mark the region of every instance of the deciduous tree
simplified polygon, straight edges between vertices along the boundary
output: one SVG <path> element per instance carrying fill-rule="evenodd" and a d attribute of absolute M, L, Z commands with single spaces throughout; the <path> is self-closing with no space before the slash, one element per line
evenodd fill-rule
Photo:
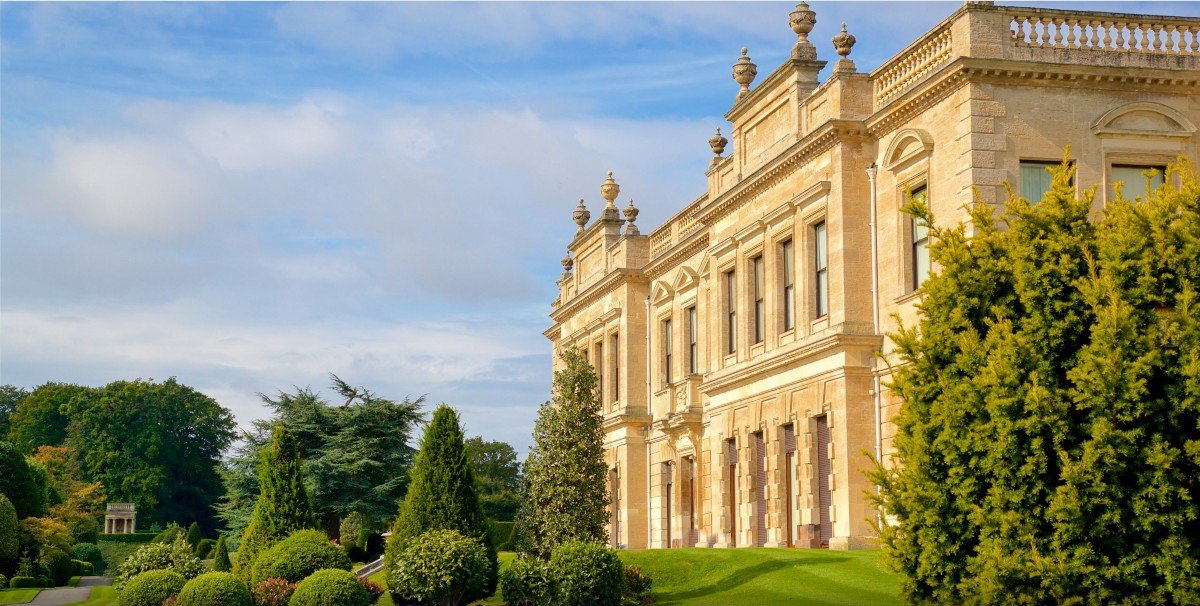
<path fill-rule="evenodd" d="M 509 444 L 499 441 L 486 441 L 477 436 L 467 440 L 465 446 L 476 475 L 476 483 L 485 515 L 491 519 L 511 522 L 521 502 L 518 495 L 520 488 L 520 464 L 515 449 Z"/>
<path fill-rule="evenodd" d="M 19 401 L 9 421 L 8 437 L 16 447 L 26 454 L 32 455 L 40 445 L 61 445 L 67 437 L 69 419 L 66 413 L 66 408 L 73 400 L 90 397 L 92 388 L 72 384 L 49 382 L 38 387 Z"/>

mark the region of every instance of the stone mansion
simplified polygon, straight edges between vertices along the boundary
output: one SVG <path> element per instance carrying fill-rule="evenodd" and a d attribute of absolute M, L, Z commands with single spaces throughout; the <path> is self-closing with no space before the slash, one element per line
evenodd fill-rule
<path fill-rule="evenodd" d="M 1200 117 L 1200 19 L 1024 8 L 969 1 L 872 72 L 859 72 L 850 56 L 855 40 L 844 25 L 832 48 L 840 57 L 823 83 L 817 75 L 826 64 L 808 38 L 817 17 L 803 1 L 789 15 L 797 40 L 788 60 L 762 78 L 745 49 L 732 70 L 740 90 L 724 118 L 731 124 L 708 140 L 714 153 L 703 194 L 647 235 L 638 230 L 634 204 L 619 209 L 616 178 L 604 180 L 596 221 L 580 200 L 548 331 L 555 355 L 568 346 L 585 352 L 600 377 L 611 504 L 610 544 L 624 548 L 782 546 L 848 549 L 873 546 L 878 514 L 866 496 L 875 489 L 864 474 L 874 457 L 889 460 L 898 403 L 885 386 L 895 320 L 915 321 L 919 286 L 931 271 L 926 227 L 900 210 L 909 194 L 927 199 L 938 223 L 961 223 L 973 198 L 1002 205 L 1008 183 L 1019 196 L 1037 200 L 1050 183 L 1045 167 L 1060 162 L 1068 144 L 1080 186 L 1098 185 L 1095 205 L 1102 207 L 1120 182 L 1129 198 L 1162 181 L 1162 166 L 1181 155 L 1197 160 Z"/>

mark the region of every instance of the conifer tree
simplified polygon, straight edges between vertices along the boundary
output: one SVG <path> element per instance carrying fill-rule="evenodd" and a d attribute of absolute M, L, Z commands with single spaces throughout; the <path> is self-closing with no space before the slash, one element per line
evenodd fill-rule
<path fill-rule="evenodd" d="M 474 471 L 464 446 L 464 437 L 457 412 L 443 403 L 436 410 L 423 436 L 418 454 L 411 471 L 411 482 L 386 548 L 385 564 L 390 573 L 397 555 L 411 539 L 431 530 L 453 530 L 480 541 L 485 548 L 491 565 L 491 570 L 484 597 L 495 590 L 498 568 L 497 555 L 476 490 Z"/>
<path fill-rule="evenodd" d="M 573 540 L 604 541 L 607 508 L 606 466 L 603 460 L 603 436 L 596 374 L 584 355 L 577 350 L 567 349 L 562 354 L 563 368 L 555 373 L 553 384 L 553 400 L 541 406 L 534 430 L 534 444 L 525 464 L 525 494 L 518 520 L 522 551 L 545 559 L 557 545 Z"/>
<path fill-rule="evenodd" d="M 192 547 L 195 548 L 196 546 L 203 537 L 199 526 L 197 522 L 192 522 L 188 529 L 186 536 L 187 543 Z"/>
<path fill-rule="evenodd" d="M 1095 189 L 1076 195 L 1066 163 L 1053 172 L 1052 189 L 1036 204 L 1011 196 L 998 225 L 991 208 L 981 203 L 971 210 L 972 229 L 931 227 L 931 255 L 942 269 L 922 286 L 920 325 L 903 327 L 893 337 L 903 364 L 894 371 L 892 388 L 904 401 L 897 420 L 896 461 L 888 472 L 879 466 L 873 478 L 881 486 L 880 505 L 895 522 L 880 529 L 888 560 L 901 572 L 903 594 L 914 603 L 1109 603 L 1133 599 L 1184 603 L 1200 599 L 1200 483 L 1200 333 L 1195 294 L 1200 286 L 1200 191 L 1190 167 L 1171 171 L 1184 188 L 1164 187 L 1145 201 L 1109 203 L 1102 221 L 1088 220 Z M 928 210 L 917 201 L 909 210 L 932 225 Z"/>
<path fill-rule="evenodd" d="M 232 564 L 230 560 L 224 535 L 220 535 L 218 539 L 213 551 L 213 558 L 212 570 L 218 572 L 228 572 L 232 569 Z"/>
<path fill-rule="evenodd" d="M 296 530 L 315 528 L 311 504 L 304 485 L 302 452 L 294 434 L 281 424 L 277 424 L 273 431 L 271 443 L 261 453 L 259 472 L 260 495 L 256 503 L 253 515 L 240 541 L 234 571 L 241 576 L 248 576 L 255 559 L 259 553 Z"/>

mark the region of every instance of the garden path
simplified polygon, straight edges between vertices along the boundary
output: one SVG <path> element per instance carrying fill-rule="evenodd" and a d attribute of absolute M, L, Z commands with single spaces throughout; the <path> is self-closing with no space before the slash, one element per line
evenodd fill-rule
<path fill-rule="evenodd" d="M 89 598 L 93 586 L 111 585 L 112 579 L 107 577 L 93 576 L 81 577 L 76 587 L 67 587 L 41 590 L 32 602 L 24 603 L 30 606 L 63 606 L 83 601 Z M 23 606 L 18 604 L 12 606 Z"/>

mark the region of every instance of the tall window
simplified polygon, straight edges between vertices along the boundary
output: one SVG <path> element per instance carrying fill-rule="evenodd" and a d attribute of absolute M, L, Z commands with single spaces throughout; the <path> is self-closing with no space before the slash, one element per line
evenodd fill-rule
<path fill-rule="evenodd" d="M 763 258 L 761 255 L 754 258 L 751 263 L 754 282 L 753 292 L 754 296 L 754 344 L 763 342 L 765 338 L 765 272 L 764 267 Z"/>
<path fill-rule="evenodd" d="M 1051 175 L 1048 170 L 1059 166 L 1060 162 L 1033 161 L 1024 160 L 1020 162 L 1020 194 L 1032 203 L 1037 203 L 1051 187 Z M 1072 175 L 1072 186 L 1075 179 Z"/>
<path fill-rule="evenodd" d="M 619 375 L 620 361 L 619 334 L 613 334 L 611 337 L 611 350 L 613 357 L 613 366 L 611 374 L 612 380 L 611 400 L 615 403 L 619 397 Z"/>
<path fill-rule="evenodd" d="M 605 397 L 604 364 L 605 366 L 603 341 L 596 343 L 595 347 L 596 355 L 596 368 L 599 403 L 602 405 L 606 402 Z"/>
<path fill-rule="evenodd" d="M 791 330 L 794 326 L 795 321 L 794 312 L 794 304 L 795 290 L 794 281 L 792 240 L 782 243 L 780 252 L 782 259 L 781 267 L 783 271 L 782 282 L 782 298 L 784 330 Z"/>
<path fill-rule="evenodd" d="M 731 270 L 724 273 L 725 281 L 724 288 L 725 292 L 727 323 L 726 329 L 727 337 L 727 354 L 733 354 L 736 350 L 736 336 L 737 332 L 736 319 L 736 291 L 735 272 Z"/>
<path fill-rule="evenodd" d="M 670 384 L 672 381 L 672 329 L 671 320 L 667 319 L 662 322 L 663 329 L 664 373 L 665 384 Z"/>
<path fill-rule="evenodd" d="M 1123 182 L 1123 194 L 1126 199 L 1132 200 L 1136 197 L 1146 198 L 1149 192 L 1158 189 L 1163 183 L 1163 178 L 1166 169 L 1162 166 L 1152 165 L 1114 165 L 1110 168 L 1113 185 L 1113 194 L 1115 198 L 1115 182 Z M 1147 180 L 1146 171 L 1153 171 L 1153 175 Z"/>
<path fill-rule="evenodd" d="M 688 326 L 688 338 L 689 342 L 688 355 L 688 364 L 689 374 L 694 374 L 698 372 L 697 317 L 696 306 L 687 308 Z"/>
<path fill-rule="evenodd" d="M 912 235 L 911 254 L 912 265 L 911 272 L 912 277 L 911 288 L 915 290 L 928 278 L 930 267 L 930 258 L 928 244 L 928 226 L 920 219 L 912 217 L 910 226 Z M 911 194 L 912 198 L 923 202 L 927 200 L 927 189 L 924 185 L 913 190 Z"/>
<path fill-rule="evenodd" d="M 828 256 L 826 223 L 822 221 L 815 225 L 813 230 L 814 238 L 815 284 L 815 309 L 817 317 L 823 317 L 828 314 L 829 300 Z"/>

